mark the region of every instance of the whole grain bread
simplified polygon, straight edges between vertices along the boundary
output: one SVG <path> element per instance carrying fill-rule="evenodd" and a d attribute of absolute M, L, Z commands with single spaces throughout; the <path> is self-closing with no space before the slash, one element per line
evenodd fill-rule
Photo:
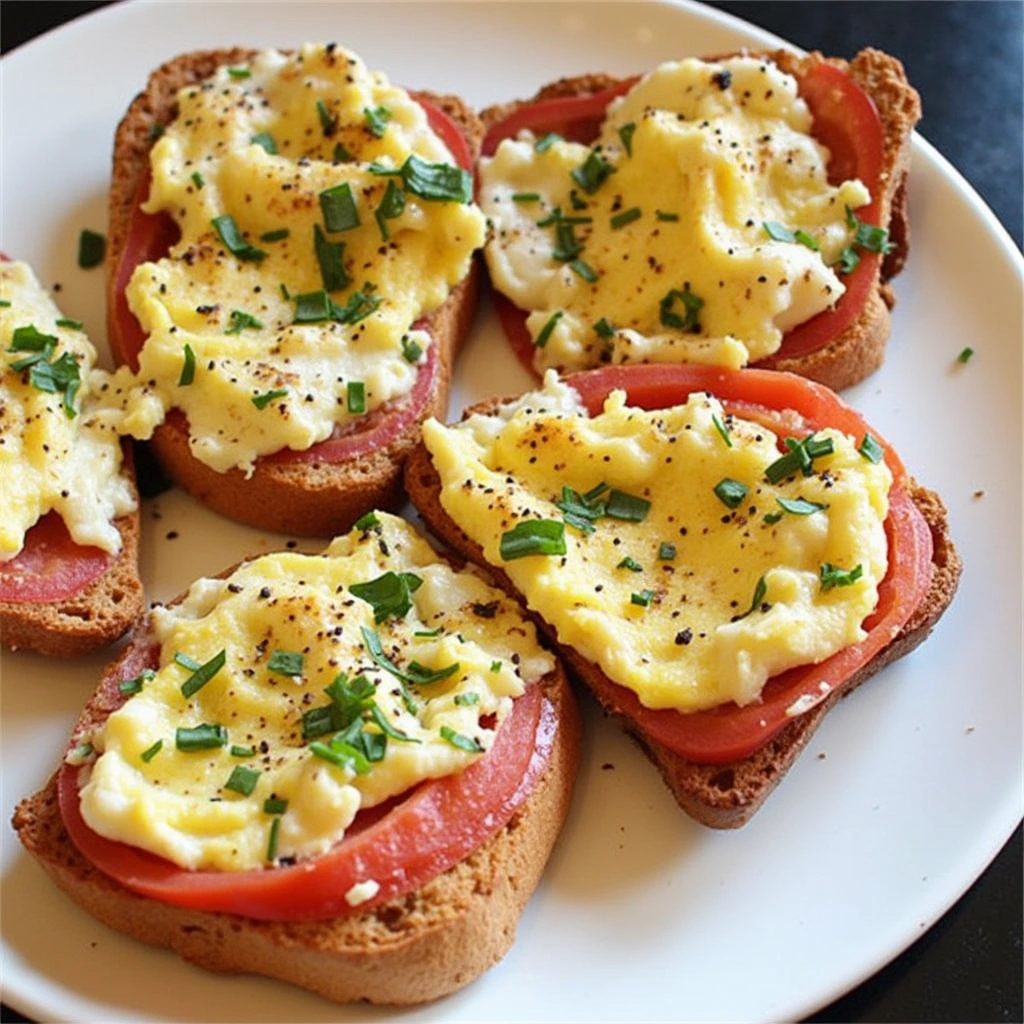
<path fill-rule="evenodd" d="M 121 548 L 101 575 L 72 595 L 48 602 L 0 600 L 0 644 L 12 650 L 25 649 L 53 657 L 71 658 L 86 654 L 114 641 L 126 633 L 144 609 L 144 595 L 138 567 L 140 520 L 136 493 L 136 511 L 120 517 L 114 522 L 121 536 Z M 125 459 L 124 472 L 134 484 L 130 445 L 124 441 Z"/>
<path fill-rule="evenodd" d="M 344 462 L 278 462 L 260 458 L 251 477 L 236 469 L 220 474 L 193 457 L 190 450 L 188 424 L 183 416 L 171 416 L 157 428 L 149 444 L 170 478 L 209 508 L 234 520 L 263 529 L 312 536 L 330 536 L 344 531 L 370 507 L 395 508 L 401 500 L 401 466 L 417 440 L 423 419 L 446 415 L 453 361 L 472 324 L 477 302 L 479 269 L 475 258 L 468 276 L 452 290 L 446 302 L 426 318 L 424 327 L 430 332 L 438 354 L 438 378 L 422 413 L 402 432 L 386 444 Z M 112 176 L 108 204 L 108 324 L 117 322 L 117 269 L 128 238 L 131 215 L 147 175 L 149 151 L 160 128 L 175 118 L 177 91 L 211 76 L 220 65 L 245 63 L 257 54 L 253 49 L 237 48 L 186 53 L 152 71 L 144 91 L 135 98 L 117 127 L 114 144 Z M 424 92 L 414 93 L 441 108 L 462 130 L 474 159 L 478 155 L 484 127 L 475 112 L 457 96 Z M 126 362 L 125 353 L 114 351 L 115 360 Z"/>
<path fill-rule="evenodd" d="M 907 197 L 907 181 L 910 165 L 912 133 L 921 116 L 920 97 L 908 81 L 901 61 L 879 50 L 868 48 L 857 54 L 852 61 L 825 57 L 816 51 L 802 56 L 789 51 L 745 52 L 770 59 L 788 74 L 801 74 L 822 63 L 842 69 L 871 97 L 878 111 L 884 135 L 884 150 L 880 182 L 878 226 L 887 228 L 892 248 L 880 263 L 869 297 L 857 319 L 835 339 L 817 351 L 794 357 L 770 356 L 755 365 L 797 373 L 841 391 L 870 375 L 882 365 L 891 328 L 891 313 L 896 297 L 888 282 L 902 270 L 908 255 L 910 239 Z M 538 101 L 593 94 L 619 85 L 624 79 L 604 73 L 593 73 L 559 79 L 545 86 L 529 99 L 498 104 L 485 108 L 480 115 L 488 130 L 522 107 Z M 705 58 L 711 61 L 725 59 L 729 53 Z"/>
<path fill-rule="evenodd" d="M 513 944 L 518 918 L 538 882 L 567 815 L 580 754 L 581 727 L 577 705 L 563 670 L 557 662 L 555 670 L 538 683 L 553 710 L 556 724 L 551 756 L 533 789 L 505 826 L 463 861 L 407 895 L 332 920 L 268 921 L 179 907 L 137 895 L 98 870 L 76 847 L 64 827 L 59 807 L 56 772 L 39 792 L 19 802 L 12 823 L 23 845 L 61 889 L 99 921 L 142 942 L 172 950 L 188 961 L 211 971 L 261 974 L 300 986 L 334 1001 L 410 1004 L 434 1000 L 466 985 L 500 960 Z M 87 734 L 114 709 L 99 687 L 73 731 L 75 736 Z M 131 644 L 107 672 L 114 673 L 139 645 L 149 645 L 149 634 L 144 622 L 134 631 Z"/>
<path fill-rule="evenodd" d="M 643 733 L 634 722 L 610 705 L 603 706 L 606 713 L 617 719 L 657 767 L 680 807 L 698 821 L 712 828 L 736 828 L 746 824 L 790 768 L 828 711 L 840 700 L 868 678 L 924 641 L 954 597 L 963 565 L 951 538 L 946 510 L 938 495 L 912 481 L 909 494 L 929 526 L 933 543 L 932 580 L 927 594 L 898 635 L 873 659 L 856 672 L 845 685 L 809 711 L 797 717 L 762 748 L 749 757 L 729 763 L 705 764 L 687 760 Z M 441 481 L 425 445 L 418 446 L 406 464 L 405 485 L 410 498 L 432 532 L 463 557 L 488 568 L 499 584 L 513 594 L 517 591 L 508 576 L 485 560 L 482 548 L 452 520 L 440 503 Z M 555 646 L 572 675 L 597 696 L 589 682 L 601 671 L 567 644 L 559 644 L 554 629 L 535 616 L 538 626 Z M 464 415 L 493 412 L 503 400 L 493 399 L 468 409 Z"/>

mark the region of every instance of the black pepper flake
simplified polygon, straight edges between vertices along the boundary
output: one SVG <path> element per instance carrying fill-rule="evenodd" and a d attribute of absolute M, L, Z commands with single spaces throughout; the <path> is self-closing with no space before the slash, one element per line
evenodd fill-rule
<path fill-rule="evenodd" d="M 688 627 L 680 631 L 675 636 L 675 644 L 681 646 L 689 645 L 693 638 L 693 634 L 691 629 Z"/>

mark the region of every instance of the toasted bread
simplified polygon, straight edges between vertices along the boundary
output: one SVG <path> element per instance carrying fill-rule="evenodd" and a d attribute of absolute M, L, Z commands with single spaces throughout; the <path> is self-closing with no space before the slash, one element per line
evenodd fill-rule
<path fill-rule="evenodd" d="M 798 717 L 750 757 L 730 763 L 704 764 L 687 760 L 642 733 L 632 721 L 606 706 L 605 711 L 618 719 L 659 770 L 680 807 L 698 821 L 712 828 L 736 828 L 745 824 L 760 807 L 791 766 L 829 710 L 852 689 L 923 642 L 953 598 L 963 566 L 950 536 L 946 510 L 940 498 L 933 492 L 912 482 L 909 494 L 927 522 L 934 546 L 930 589 L 902 630 L 882 651 L 825 700 Z M 507 575 L 486 562 L 482 548 L 451 519 L 440 503 L 441 482 L 426 446 L 421 444 L 406 463 L 405 483 L 409 496 L 431 530 L 453 549 L 470 560 L 486 566 L 499 583 L 515 594 L 515 588 Z M 538 626 L 545 631 L 574 677 L 586 686 L 601 670 L 570 647 L 559 643 L 553 630 L 538 618 Z M 466 411 L 465 415 L 493 412 L 502 400 L 488 400 Z"/>
<path fill-rule="evenodd" d="M 177 906 L 131 892 L 93 865 L 77 848 L 64 825 L 60 808 L 56 772 L 39 792 L 19 802 L 12 823 L 23 845 L 61 889 L 99 921 L 140 941 L 172 950 L 188 961 L 211 971 L 261 974 L 300 986 L 334 1001 L 410 1004 L 433 1000 L 465 986 L 503 957 L 514 941 L 518 918 L 538 882 L 568 813 L 580 753 L 581 723 L 575 697 L 558 660 L 550 673 L 536 683 L 550 709 L 550 753 L 533 786 L 506 824 L 463 860 L 411 892 L 337 918 L 322 920 L 273 921 Z M 100 684 L 73 730 L 73 737 L 87 736 L 112 712 L 117 686 Z M 105 673 L 104 680 L 122 678 L 152 641 L 148 620 L 138 623 L 126 648 Z"/>
<path fill-rule="evenodd" d="M 887 228 L 892 248 L 882 260 L 866 303 L 855 321 L 824 347 L 804 355 L 789 357 L 775 355 L 757 362 L 758 367 L 790 371 L 841 391 L 870 375 L 882 365 L 891 328 L 890 311 L 895 303 L 895 294 L 887 282 L 902 270 L 908 254 L 910 237 L 907 204 L 907 179 L 910 165 L 912 130 L 921 117 L 920 97 L 908 82 L 901 61 L 877 49 L 864 49 L 850 62 L 813 53 L 802 57 L 784 50 L 763 53 L 787 73 L 797 74 L 823 62 L 845 71 L 876 104 L 885 138 L 879 202 L 879 226 Z M 497 104 L 482 110 L 481 117 L 488 130 L 513 114 L 517 109 L 538 101 L 595 94 L 620 84 L 624 79 L 606 74 L 596 73 L 564 78 L 543 87 L 530 99 Z M 706 59 L 717 60 L 730 55 L 717 55 Z"/>
<path fill-rule="evenodd" d="M 421 414 L 391 441 L 345 461 L 276 461 L 262 458 L 249 478 L 238 468 L 220 474 L 195 458 L 190 451 L 188 423 L 182 416 L 169 417 L 155 432 L 150 445 L 171 479 L 207 506 L 231 519 L 264 529 L 313 536 L 328 536 L 344 531 L 371 507 L 395 507 L 400 499 L 401 464 L 419 436 L 420 423 L 429 416 L 446 414 L 453 360 L 470 327 L 476 308 L 478 268 L 474 259 L 469 275 L 452 290 L 446 302 L 425 319 L 438 353 L 437 381 Z M 117 269 L 129 236 L 131 215 L 148 172 L 148 156 L 157 130 L 175 117 L 177 90 L 208 77 L 221 65 L 246 62 L 256 54 L 249 48 L 186 53 L 153 71 L 143 92 L 136 97 L 119 124 L 115 138 L 108 215 L 108 320 L 113 323 L 117 315 Z M 418 93 L 443 110 L 461 128 L 475 160 L 484 128 L 475 113 L 457 96 Z M 124 354 L 115 352 L 115 357 L 124 362 Z"/>

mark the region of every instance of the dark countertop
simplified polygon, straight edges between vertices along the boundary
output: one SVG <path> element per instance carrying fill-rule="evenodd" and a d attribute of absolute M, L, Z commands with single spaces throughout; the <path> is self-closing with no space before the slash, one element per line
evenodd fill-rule
<path fill-rule="evenodd" d="M 918 131 L 954 164 L 988 204 L 1020 248 L 1024 243 L 1024 173 L 1022 169 L 1022 97 L 1024 93 L 1024 3 L 1016 0 L 893 0 L 889 2 L 796 2 L 740 2 L 716 0 L 708 5 L 724 10 L 806 48 L 816 48 L 830 55 L 850 57 L 861 47 L 876 45 L 899 57 L 922 96 L 925 115 Z M 1024 954 L 1022 950 L 1022 834 L 1020 826 L 997 858 L 964 897 L 910 949 L 865 983 L 815 1016 L 821 1022 L 1024 1021 Z M 0 6 L 0 42 L 4 51 L 104 3 L 6 0 Z M 16 1022 L 26 1019 L 5 1005 L 1 1020 Z"/>

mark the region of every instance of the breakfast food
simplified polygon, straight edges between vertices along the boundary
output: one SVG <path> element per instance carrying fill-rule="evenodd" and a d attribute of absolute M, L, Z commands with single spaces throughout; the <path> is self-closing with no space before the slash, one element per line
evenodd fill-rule
<path fill-rule="evenodd" d="M 93 375 L 96 352 L 79 322 L 65 318 L 26 263 L 0 257 L 0 454 L 0 639 L 5 647 L 29 649 L 49 655 L 71 657 L 98 648 L 124 633 L 142 610 L 143 596 L 137 567 L 138 505 L 130 459 L 97 406 Z"/>
<path fill-rule="evenodd" d="M 13 821 L 21 841 L 63 890 L 105 924 L 213 970 L 260 973 L 295 983 L 334 1000 L 410 1003 L 432 999 L 465 985 L 504 955 L 566 815 L 578 757 L 580 722 L 565 676 L 515 602 L 471 568 L 458 570 L 442 560 L 406 522 L 385 513 L 370 513 L 318 556 L 286 551 L 253 559 L 218 578 L 198 580 L 175 604 L 155 608 L 107 673 L 74 730 L 61 766 L 44 790 L 20 803 Z"/>
<path fill-rule="evenodd" d="M 953 596 L 961 569 L 939 497 L 914 482 L 893 450 L 854 412 L 825 387 L 781 372 L 678 365 L 611 367 L 559 379 L 550 370 L 540 391 L 475 407 L 455 427 L 428 420 L 422 445 L 407 462 L 406 486 L 430 528 L 466 557 L 491 567 L 537 616 L 569 666 L 644 747 L 684 810 L 710 827 L 744 825 L 781 778 L 828 710 L 855 685 L 923 641 Z"/>
<path fill-rule="evenodd" d="M 479 173 L 479 200 L 491 226 L 485 253 L 506 333 L 523 362 L 540 376 L 547 367 L 570 372 L 612 363 L 703 363 L 735 368 L 748 365 L 792 371 L 842 390 L 882 365 L 894 296 L 886 282 L 901 269 L 907 253 L 906 183 L 912 130 L 920 115 L 920 102 L 897 59 L 866 49 L 851 62 L 777 52 L 665 63 L 640 79 L 593 75 L 561 80 L 542 89 L 532 100 L 491 107 L 481 114 L 488 126 Z"/>
<path fill-rule="evenodd" d="M 402 460 L 426 415 L 445 413 L 453 355 L 472 322 L 475 300 L 474 251 L 483 243 L 484 218 L 473 202 L 472 168 L 483 132 L 478 117 L 456 97 L 406 92 L 366 68 L 358 57 L 330 43 L 289 53 L 238 49 L 185 54 L 155 71 L 118 126 L 109 209 L 108 312 L 112 349 L 123 366 L 109 383 L 108 401 L 120 410 L 120 430 L 151 443 L 171 478 L 214 510 L 253 526 L 326 537 L 346 528 L 368 508 L 397 501 Z"/>

